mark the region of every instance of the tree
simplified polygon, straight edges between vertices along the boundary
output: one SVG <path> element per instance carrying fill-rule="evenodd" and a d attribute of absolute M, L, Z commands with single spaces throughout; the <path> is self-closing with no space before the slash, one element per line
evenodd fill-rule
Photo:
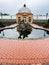
<path fill-rule="evenodd" d="M 3 13 L 0 13 L 1 18 L 2 20 L 2 17 Z"/>
<path fill-rule="evenodd" d="M 47 21 L 48 14 L 47 12 L 46 15 L 46 19 Z"/>

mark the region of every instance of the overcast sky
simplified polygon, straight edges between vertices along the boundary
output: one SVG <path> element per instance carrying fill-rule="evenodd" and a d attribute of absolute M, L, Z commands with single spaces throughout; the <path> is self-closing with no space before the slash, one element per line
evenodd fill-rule
<path fill-rule="evenodd" d="M 30 8 L 33 14 L 44 14 L 49 13 L 49 0 L 0 0 L 0 12 L 5 13 L 12 14 L 10 15 L 15 15 L 22 6 L 23 8 L 23 6 L 25 3 L 27 7 Z"/>

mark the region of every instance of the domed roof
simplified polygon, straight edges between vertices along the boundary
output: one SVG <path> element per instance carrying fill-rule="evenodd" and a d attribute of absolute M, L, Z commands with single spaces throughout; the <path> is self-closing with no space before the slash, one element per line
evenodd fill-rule
<path fill-rule="evenodd" d="M 18 12 L 19 13 L 31 13 L 31 10 L 28 8 L 27 8 L 25 4 L 24 5 Z"/>

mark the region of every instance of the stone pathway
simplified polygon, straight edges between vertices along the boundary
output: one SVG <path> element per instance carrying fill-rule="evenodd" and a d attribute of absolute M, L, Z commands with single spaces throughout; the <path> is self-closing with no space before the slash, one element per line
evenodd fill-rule
<path fill-rule="evenodd" d="M 23 64 L 30 63 L 28 64 L 32 63 L 30 64 L 35 63 L 33 64 L 38 63 L 44 63 L 49 62 L 49 38 L 43 38 L 45 39 L 31 40 L 18 40 L 4 39 L 0 39 L 0 64 L 1 62 L 4 63 L 12 63 Z"/>

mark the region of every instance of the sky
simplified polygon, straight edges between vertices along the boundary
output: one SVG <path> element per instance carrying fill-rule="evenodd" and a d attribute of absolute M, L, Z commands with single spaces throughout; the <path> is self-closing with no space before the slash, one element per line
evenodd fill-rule
<path fill-rule="evenodd" d="M 47 13 L 49 13 L 49 0 L 0 0 L 0 12 L 9 14 L 14 15 L 19 12 L 18 11 L 18 10 L 23 7 L 24 4 L 26 4 L 26 5 L 31 11 L 34 15 L 38 15 L 36 14 L 41 15 L 43 15 Z"/>

